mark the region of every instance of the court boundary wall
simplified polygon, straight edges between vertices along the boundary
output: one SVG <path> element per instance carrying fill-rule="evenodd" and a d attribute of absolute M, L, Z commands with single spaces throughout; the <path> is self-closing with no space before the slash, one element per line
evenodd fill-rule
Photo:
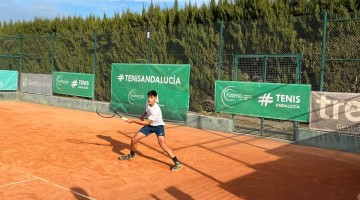
<path fill-rule="evenodd" d="M 302 128 L 297 128 L 295 131 L 295 139 L 294 144 L 304 145 L 328 149 L 360 153 L 360 136 L 342 134 L 334 132 L 326 132 L 313 130 Z M 53 96 L 48 96 L 35 94 L 16 92 L 0 92 L 0 101 L 21 101 L 67 108 L 91 112 L 95 112 L 97 106 L 105 102 L 103 102 L 81 99 Z M 242 134 L 233 131 L 234 127 L 233 119 L 231 119 L 201 115 L 194 113 L 188 113 L 186 122 L 180 124 L 187 126 L 200 129 L 224 132 L 229 133 Z M 255 137 L 261 137 L 260 135 Z"/>

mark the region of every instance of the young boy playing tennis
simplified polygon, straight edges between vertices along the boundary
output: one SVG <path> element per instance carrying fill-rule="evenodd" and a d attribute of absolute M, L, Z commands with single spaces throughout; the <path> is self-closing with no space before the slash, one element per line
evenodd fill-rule
<path fill-rule="evenodd" d="M 164 124 L 165 124 L 162 118 L 162 113 L 160 108 L 156 101 L 157 101 L 157 92 L 154 90 L 152 90 L 147 93 L 148 99 L 146 105 L 146 110 L 143 115 L 141 115 L 139 119 L 128 119 L 127 121 L 129 124 L 134 123 L 144 126 L 131 138 L 130 150 L 130 154 L 124 155 L 119 158 L 121 160 L 129 160 L 135 157 L 136 150 L 137 146 L 137 142 L 141 139 L 153 133 L 157 135 L 158 142 L 160 146 L 170 157 L 174 161 L 175 165 L 170 169 L 173 171 L 178 171 L 182 169 L 183 165 L 176 157 L 171 149 L 167 145 L 165 141 L 165 137 Z M 149 117 L 145 122 L 144 119 L 147 115 Z"/>

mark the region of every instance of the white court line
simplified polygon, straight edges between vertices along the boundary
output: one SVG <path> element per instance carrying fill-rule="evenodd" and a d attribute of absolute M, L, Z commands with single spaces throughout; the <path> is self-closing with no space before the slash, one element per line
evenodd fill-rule
<path fill-rule="evenodd" d="M 21 183 L 30 181 L 38 179 L 36 178 L 31 178 L 33 179 L 29 179 L 21 181 L 11 183 L 7 184 L 0 185 L 0 187 L 5 187 L 6 186 L 13 185 Z"/>
<path fill-rule="evenodd" d="M 19 183 L 29 181 L 37 179 L 44 181 L 51 184 L 68 191 L 83 197 L 90 200 L 95 200 L 95 199 L 85 195 L 78 192 L 74 191 L 62 186 L 47 180 L 36 176 L 20 170 L 16 169 L 15 170 L 28 175 L 34 177 L 33 179 L 30 179 L 23 181 L 16 182 Z M 15 184 L 17 183 L 11 183 L 9 184 L 5 184 L 8 185 Z M 5 186 L 5 185 L 1 185 L 0 187 Z M 1 163 L 0 163 L 0 164 L 4 165 Z"/>

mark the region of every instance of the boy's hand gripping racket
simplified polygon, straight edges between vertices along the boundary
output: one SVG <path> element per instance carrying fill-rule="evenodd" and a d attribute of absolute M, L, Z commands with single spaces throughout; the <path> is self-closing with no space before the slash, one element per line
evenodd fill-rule
<path fill-rule="evenodd" d="M 96 109 L 96 113 L 100 116 L 106 118 L 111 118 L 117 116 L 126 121 L 128 120 L 128 118 L 122 117 L 121 114 L 120 114 L 113 108 L 107 105 L 103 104 L 101 105 L 99 105 Z"/>

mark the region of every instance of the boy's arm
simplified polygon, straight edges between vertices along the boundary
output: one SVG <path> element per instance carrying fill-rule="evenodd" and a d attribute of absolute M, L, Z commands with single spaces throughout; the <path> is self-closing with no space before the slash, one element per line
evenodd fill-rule
<path fill-rule="evenodd" d="M 154 121 L 149 119 L 145 121 L 138 119 L 128 119 L 127 121 L 129 124 L 134 123 L 141 125 L 149 125 Z"/>
<path fill-rule="evenodd" d="M 147 112 L 146 111 L 139 117 L 141 121 L 144 121 L 145 116 L 146 118 Z"/>
<path fill-rule="evenodd" d="M 149 125 L 154 121 L 149 119 L 145 121 L 144 120 L 144 119 L 147 114 L 148 113 L 144 112 L 143 115 L 140 116 L 139 119 L 128 119 L 127 122 L 131 124 L 131 123 L 135 123 L 141 125 Z"/>

